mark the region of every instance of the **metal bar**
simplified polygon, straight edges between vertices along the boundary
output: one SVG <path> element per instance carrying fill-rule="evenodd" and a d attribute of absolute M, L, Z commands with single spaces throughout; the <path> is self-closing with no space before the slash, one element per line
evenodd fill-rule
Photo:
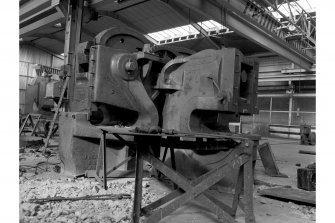
<path fill-rule="evenodd" d="M 240 201 L 240 195 L 242 191 L 243 185 L 243 168 L 241 167 L 238 171 L 238 175 L 237 180 L 235 186 L 235 191 L 232 206 L 232 213 L 234 217 L 236 214 L 237 208 Z"/>
<path fill-rule="evenodd" d="M 100 143 L 98 151 L 98 154 L 96 166 L 96 172 L 95 172 L 97 176 L 99 176 L 100 168 L 101 168 L 102 154 L 102 149 L 103 151 L 102 144 L 102 132 L 100 138 Z"/>
<path fill-rule="evenodd" d="M 170 153 L 171 166 L 173 170 L 176 170 L 176 165 L 175 158 L 174 147 L 173 140 L 171 140 Z M 174 185 L 174 189 L 177 189 L 178 187 L 175 183 Z"/>
<path fill-rule="evenodd" d="M 68 89 L 68 94 L 69 102 L 66 108 L 71 111 L 72 109 L 72 103 L 74 99 L 74 90 L 76 75 L 77 66 L 76 63 L 76 58 L 75 54 L 77 51 L 78 44 L 80 43 L 83 12 L 83 4 L 84 0 L 75 0 L 69 1 L 68 8 L 68 12 L 66 26 L 65 35 L 64 58 L 64 64 L 68 66 L 71 78 L 70 79 Z"/>
<path fill-rule="evenodd" d="M 35 123 L 31 134 L 32 137 L 34 135 L 38 125 L 40 121 L 40 117 L 42 116 L 39 115 L 37 120 L 36 123 L 36 125 Z"/>
<path fill-rule="evenodd" d="M 151 211 L 155 209 L 172 200 L 182 194 L 182 192 L 178 189 L 179 190 L 175 190 L 167 195 L 157 200 L 142 208 L 141 211 L 144 215 L 150 215 Z"/>
<path fill-rule="evenodd" d="M 115 133 L 112 133 L 117 139 L 126 145 L 126 146 L 130 147 L 133 145 L 129 142 L 128 142 L 122 138 L 119 134 Z"/>
<path fill-rule="evenodd" d="M 243 165 L 244 179 L 244 198 L 245 204 L 244 208 L 245 216 L 245 223 L 255 223 L 255 218 L 253 212 L 253 192 L 254 176 L 254 172 L 253 159 L 251 156 L 250 159 Z M 247 140 L 242 142 L 246 148 L 246 152 L 247 152 L 252 156 L 254 152 L 253 150 L 254 142 L 250 140 Z"/>
<path fill-rule="evenodd" d="M 20 128 L 19 134 L 20 136 L 29 118 L 29 114 L 28 114 Z"/>
<path fill-rule="evenodd" d="M 142 143 L 138 145 L 135 145 L 136 155 L 135 175 L 135 182 L 134 191 L 135 189 L 134 195 L 133 214 L 133 223 L 139 223 L 141 210 L 142 192 L 142 188 L 143 168 L 143 161 L 141 149 L 145 149 L 146 148 L 140 148 L 140 146 L 142 147 L 143 145 Z"/>
<path fill-rule="evenodd" d="M 164 163 L 166 158 L 168 147 L 165 147 L 164 153 L 162 158 L 162 162 Z M 160 179 L 162 173 L 160 171 L 158 174 L 158 179 Z"/>
<path fill-rule="evenodd" d="M 56 197 L 48 198 L 36 199 L 32 199 L 28 200 L 28 202 L 35 203 L 55 202 L 68 201 L 88 200 L 113 200 L 126 199 L 130 199 L 132 195 L 128 194 L 122 193 L 120 194 L 114 194 L 98 195 L 94 195 L 78 197 Z"/>
<path fill-rule="evenodd" d="M 225 18 L 225 22 L 226 26 L 232 29 L 240 35 L 245 37 L 255 42 L 261 46 L 271 51 L 276 53 L 300 66 L 305 69 L 309 70 L 315 62 L 313 58 L 308 56 L 304 53 L 294 48 L 283 40 L 270 31 L 263 28 L 257 22 L 252 20 L 244 14 L 238 9 L 232 6 L 232 2 L 222 1 L 218 2 L 213 0 L 203 1 L 205 0 L 175 0 L 179 3 L 187 7 L 188 7 L 202 15 L 213 19 L 217 21 L 221 21 L 221 17 L 222 7 L 226 8 Z"/>
<path fill-rule="evenodd" d="M 51 123 L 51 125 L 46 139 L 43 151 L 44 154 L 48 145 L 49 141 L 51 137 L 56 120 L 58 116 L 59 110 L 62 104 L 62 101 L 65 93 L 66 87 L 69 81 L 69 76 L 67 76 L 63 85 L 61 93 L 56 109 L 53 119 Z"/>
<path fill-rule="evenodd" d="M 128 162 L 134 158 L 130 156 L 131 157 L 128 157 L 117 165 L 112 168 L 111 170 L 107 171 L 106 176 L 107 176 L 111 173 L 113 172 L 120 167 Z"/>
<path fill-rule="evenodd" d="M 107 186 L 107 176 L 106 171 L 107 167 L 106 156 L 106 133 L 104 130 L 102 133 L 102 142 L 103 158 L 102 156 L 103 160 L 103 187 L 106 191 L 108 189 Z"/>

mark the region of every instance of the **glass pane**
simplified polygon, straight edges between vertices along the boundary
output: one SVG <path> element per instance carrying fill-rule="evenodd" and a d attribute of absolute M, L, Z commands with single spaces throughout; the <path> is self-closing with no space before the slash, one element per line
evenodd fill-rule
<path fill-rule="evenodd" d="M 271 124 L 275 124 L 288 125 L 289 121 L 289 113 L 287 112 L 272 112 L 271 115 Z"/>
<path fill-rule="evenodd" d="M 269 111 L 270 109 L 270 102 L 271 98 L 267 97 L 268 98 L 259 97 L 258 100 L 258 106 L 259 110 L 265 110 Z"/>
<path fill-rule="evenodd" d="M 315 113 L 306 113 L 298 112 L 300 113 L 294 112 L 292 112 L 292 125 L 311 124 L 309 125 L 315 126 L 316 124 L 316 118 Z"/>
<path fill-rule="evenodd" d="M 259 114 L 257 115 L 255 115 L 255 122 L 262 123 L 267 123 L 268 125 L 270 118 L 269 120 L 270 114 L 270 112 L 259 112 Z"/>
<path fill-rule="evenodd" d="M 289 98 L 285 97 L 287 98 L 272 98 L 272 111 L 288 111 L 289 109 Z"/>
<path fill-rule="evenodd" d="M 302 111 L 306 111 L 315 112 L 316 110 L 316 99 L 314 98 L 293 98 L 293 111 L 298 111 L 296 110 Z"/>

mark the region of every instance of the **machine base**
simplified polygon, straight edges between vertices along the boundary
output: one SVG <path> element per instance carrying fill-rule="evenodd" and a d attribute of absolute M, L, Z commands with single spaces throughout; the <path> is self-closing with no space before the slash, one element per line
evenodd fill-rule
<path fill-rule="evenodd" d="M 60 136 L 59 149 L 60 158 L 63 165 L 62 173 L 69 175 L 78 175 L 83 174 L 88 170 L 96 170 L 96 162 L 98 154 L 99 142 L 100 138 L 99 131 L 96 127 L 90 124 L 87 119 L 87 113 L 82 113 L 64 112 L 60 114 L 59 123 L 59 132 Z M 117 141 L 112 137 L 107 138 L 107 145 L 106 157 L 108 161 L 108 168 L 112 167 L 124 160 L 128 155 L 128 148 Z M 126 170 L 132 167 L 125 165 L 119 168 L 119 170 Z"/>

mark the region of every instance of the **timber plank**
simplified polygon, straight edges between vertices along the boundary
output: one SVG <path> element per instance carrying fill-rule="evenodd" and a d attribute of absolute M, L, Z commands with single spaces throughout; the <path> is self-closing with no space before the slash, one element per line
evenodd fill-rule
<path fill-rule="evenodd" d="M 273 188 L 261 190 L 258 192 L 262 195 L 271 197 L 276 198 L 293 201 L 304 203 L 309 203 L 307 204 L 315 205 L 316 203 L 316 193 L 311 191 L 306 191 L 298 189 L 293 188 L 281 187 L 275 187 L 277 188 Z"/>

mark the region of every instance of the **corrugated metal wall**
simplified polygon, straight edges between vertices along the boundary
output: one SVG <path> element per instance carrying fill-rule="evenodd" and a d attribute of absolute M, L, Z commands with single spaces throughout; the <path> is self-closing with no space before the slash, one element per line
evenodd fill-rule
<path fill-rule="evenodd" d="M 25 95 L 27 87 L 31 82 L 36 75 L 34 69 L 37 63 L 38 64 L 56 68 L 60 68 L 61 65 L 63 65 L 63 59 L 39 49 L 33 46 L 29 45 L 24 45 L 20 44 L 19 49 L 19 98 L 20 108 L 24 114 L 26 113 L 25 102 Z"/>

